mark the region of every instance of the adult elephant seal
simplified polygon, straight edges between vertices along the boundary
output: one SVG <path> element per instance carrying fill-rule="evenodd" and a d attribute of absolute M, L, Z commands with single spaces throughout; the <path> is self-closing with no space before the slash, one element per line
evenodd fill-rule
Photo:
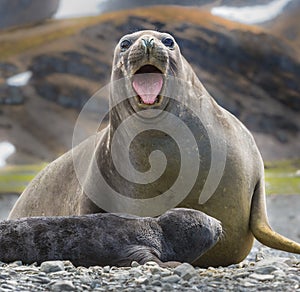
<path fill-rule="evenodd" d="M 182 262 L 192 262 L 217 243 L 222 233 L 222 228 L 219 221 L 197 210 L 178 208 L 168 211 L 157 218 L 108 213 L 77 216 L 57 217 L 35 217 L 4 221 L 0 222 L 0 260 L 4 262 L 10 262 L 21 259 L 23 263 L 30 264 L 35 262 L 39 263 L 49 260 L 71 260 L 74 265 L 83 266 L 100 265 L 129 266 L 133 260 L 143 264 L 148 261 L 154 261 L 163 266 L 175 266 Z"/>
<path fill-rule="evenodd" d="M 96 213 L 100 211 L 130 213 L 143 216 L 156 216 L 175 206 L 197 209 L 221 221 L 226 235 L 219 243 L 193 264 L 203 266 L 225 266 L 242 261 L 248 254 L 252 246 L 254 237 L 267 246 L 295 253 L 300 253 L 300 245 L 272 231 L 268 223 L 266 212 L 263 160 L 252 136 L 240 121 L 216 103 L 204 88 L 188 63 L 181 54 L 178 46 L 171 35 L 153 31 L 140 31 L 123 37 L 115 49 L 112 73 L 110 96 L 109 126 L 50 164 L 34 179 L 21 196 L 14 207 L 9 218 Z"/>

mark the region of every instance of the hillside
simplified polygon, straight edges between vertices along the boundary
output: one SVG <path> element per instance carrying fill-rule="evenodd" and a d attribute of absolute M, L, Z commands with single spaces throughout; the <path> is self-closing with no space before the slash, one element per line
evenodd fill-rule
<path fill-rule="evenodd" d="M 0 50 L 0 102 L 6 103 L 7 96 L 14 105 L 2 105 L 0 113 L 0 137 L 13 143 L 17 149 L 17 154 L 11 157 L 11 162 L 23 163 L 40 159 L 50 160 L 71 147 L 73 127 L 80 108 L 97 89 L 109 82 L 113 49 L 120 37 L 125 34 L 140 29 L 156 29 L 173 33 L 181 48 L 183 54 L 192 65 L 205 86 L 218 102 L 242 120 L 253 133 L 266 160 L 299 156 L 300 142 L 300 85 L 298 81 L 300 76 L 300 66 L 297 53 L 287 42 L 270 34 L 262 28 L 234 23 L 211 15 L 207 12 L 195 9 L 175 7 L 153 7 L 110 13 L 101 16 L 72 20 L 53 20 L 38 26 L 0 34 L 1 45 Z M 28 85 L 18 89 L 8 87 L 4 82 L 8 76 L 31 69 L 33 75 Z M 107 100 L 103 100 L 103 111 L 107 110 Z M 94 120 L 86 120 L 86 129 Z"/>
<path fill-rule="evenodd" d="M 299 19 L 300 11 L 300 0 L 294 0 L 288 4 L 283 12 L 280 16 L 273 20 L 264 24 L 264 27 L 269 31 L 276 35 L 277 35 L 286 39 L 297 49 L 300 55 L 300 23 Z"/>

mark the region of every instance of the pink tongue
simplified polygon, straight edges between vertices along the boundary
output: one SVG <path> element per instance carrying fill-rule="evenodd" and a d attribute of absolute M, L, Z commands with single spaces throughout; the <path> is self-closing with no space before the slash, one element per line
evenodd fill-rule
<path fill-rule="evenodd" d="M 154 104 L 157 96 L 158 96 L 161 90 L 163 83 L 163 79 L 161 75 L 162 74 L 135 74 L 133 80 L 133 87 L 142 100 L 145 104 Z"/>

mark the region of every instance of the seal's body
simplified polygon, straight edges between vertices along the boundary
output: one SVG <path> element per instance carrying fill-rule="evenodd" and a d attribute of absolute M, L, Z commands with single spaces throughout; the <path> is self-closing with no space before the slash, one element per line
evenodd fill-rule
<path fill-rule="evenodd" d="M 49 260 L 71 260 L 74 265 L 83 266 L 100 265 L 129 266 L 133 260 L 143 264 L 148 261 L 154 261 L 163 266 L 172 266 L 179 262 L 193 262 L 217 242 L 222 233 L 222 228 L 219 221 L 201 212 L 189 209 L 177 208 L 168 211 L 157 218 L 107 213 L 78 216 L 58 217 L 41 217 L 25 218 L 17 220 L 9 220 L 0 222 L 0 261 L 9 262 L 20 260 L 24 263 L 29 264 L 35 262 L 39 263 Z"/>
<path fill-rule="evenodd" d="M 193 264 L 204 266 L 217 266 L 238 263 L 248 255 L 255 237 L 264 244 L 274 248 L 296 253 L 300 253 L 300 245 L 272 231 L 268 224 L 266 212 L 263 160 L 251 134 L 240 121 L 216 103 L 203 87 L 191 67 L 181 54 L 178 46 L 173 38 L 168 34 L 151 31 L 143 31 L 122 37 L 115 50 L 112 77 L 112 83 L 121 78 L 130 79 L 122 88 L 112 86 L 110 101 L 114 105 L 110 113 L 109 126 L 92 140 L 87 140 L 46 167 L 32 182 L 23 193 L 10 214 L 10 218 L 46 215 L 44 216 L 84 214 L 101 212 L 103 208 L 111 213 L 110 207 L 124 206 L 116 201 L 115 192 L 125 192 L 124 196 L 132 199 L 130 206 L 138 206 L 133 213 L 143 216 L 149 214 L 160 215 L 169 202 L 176 199 L 175 190 L 161 202 L 162 194 L 170 189 L 176 178 L 186 175 L 185 181 L 196 174 L 195 183 L 186 197 L 179 201 L 176 206 L 197 209 L 220 220 L 226 235 L 212 250 L 207 252 Z M 158 127 L 167 124 L 164 114 L 148 116 L 149 109 L 159 109 L 178 118 L 189 128 L 200 152 L 201 163 L 196 173 L 192 166 L 179 173 L 183 162 L 178 153 L 178 143 L 160 130 L 148 130 L 136 136 L 134 142 L 130 146 L 130 159 L 135 168 L 142 172 L 147 172 L 151 166 L 149 162 L 149 154 L 158 149 L 165 153 L 168 164 L 160 178 L 148 184 L 131 182 L 118 173 L 111 155 L 113 145 L 117 150 L 116 160 L 122 162 L 126 160 L 122 152 L 127 137 L 138 123 L 148 125 L 150 121 Z M 94 152 L 91 159 L 99 168 L 110 188 L 105 188 L 91 163 L 78 174 L 74 167 L 83 164 L 90 152 Z M 118 143 L 113 144 L 113 138 L 123 121 L 135 114 L 137 123 L 120 131 Z M 184 140 L 183 154 L 193 155 L 194 147 L 188 138 Z M 186 128 L 174 125 L 173 131 L 185 136 Z M 175 78 L 178 86 L 172 91 L 168 76 Z M 176 99 L 160 94 L 164 90 L 175 95 Z M 140 207 L 136 199 L 142 199 L 147 203 Z M 155 74 L 155 77 L 144 78 L 143 73 Z M 150 206 L 150 202 L 157 199 L 159 203 Z M 206 197 L 202 198 L 202 191 L 206 189 Z M 180 87 L 180 81 L 186 82 Z M 149 88 L 150 94 L 144 94 Z M 206 183 L 210 176 L 210 185 Z M 131 98 L 122 99 L 124 95 Z M 135 93 L 133 97 L 130 89 Z"/>

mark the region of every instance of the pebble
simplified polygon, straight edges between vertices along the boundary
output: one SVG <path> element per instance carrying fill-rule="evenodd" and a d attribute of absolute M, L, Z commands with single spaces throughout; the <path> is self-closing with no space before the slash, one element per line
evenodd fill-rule
<path fill-rule="evenodd" d="M 75 267 L 68 261 L 51 261 L 45 262 L 40 265 L 23 265 L 19 262 L 0 265 L 0 291 L 107 291 L 127 291 L 137 292 L 152 291 L 156 292 L 167 291 L 247 291 L 295 291 L 300 292 L 300 256 L 273 250 L 263 246 L 253 248 L 247 259 L 241 263 L 225 267 L 203 269 L 184 263 L 173 269 L 159 267 L 157 263 L 151 262 L 141 265 L 135 262 L 129 267 L 120 268 L 108 266 L 102 267 L 94 266 L 89 268 Z"/>
<path fill-rule="evenodd" d="M 47 261 L 42 263 L 40 268 L 42 272 L 49 273 L 64 271 L 64 263 L 61 261 Z"/>
<path fill-rule="evenodd" d="M 141 265 L 137 262 L 135 261 L 134 261 L 131 263 L 131 267 L 137 267 Z"/>
<path fill-rule="evenodd" d="M 51 287 L 51 291 L 57 292 L 66 291 L 73 291 L 75 290 L 75 286 L 73 285 L 72 281 L 66 280 L 58 280 L 58 281 L 52 284 Z"/>
<path fill-rule="evenodd" d="M 273 275 L 266 275 L 254 273 L 251 273 L 249 277 L 260 281 L 273 280 L 275 276 Z"/>
<path fill-rule="evenodd" d="M 174 273 L 181 277 L 184 280 L 189 280 L 196 275 L 197 275 L 197 273 L 194 267 L 188 263 L 184 263 L 178 266 L 174 269 Z"/>
<path fill-rule="evenodd" d="M 171 275 L 164 278 L 164 282 L 171 283 L 175 283 L 179 282 L 181 278 L 177 275 L 175 274 L 176 275 Z"/>
<path fill-rule="evenodd" d="M 276 266 L 262 266 L 264 267 L 259 267 L 255 269 L 255 273 L 260 274 L 270 274 L 278 269 Z"/>

